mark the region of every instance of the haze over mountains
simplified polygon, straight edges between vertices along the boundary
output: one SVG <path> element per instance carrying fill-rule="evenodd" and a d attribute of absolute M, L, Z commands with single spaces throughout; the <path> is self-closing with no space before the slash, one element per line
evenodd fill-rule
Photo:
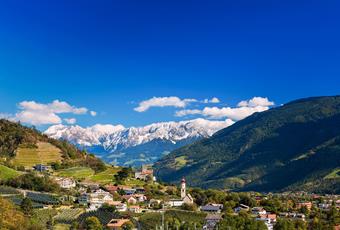
<path fill-rule="evenodd" d="M 74 126 L 58 125 L 51 126 L 44 133 L 53 138 L 66 140 L 99 156 L 104 160 L 108 162 L 114 162 L 120 165 L 139 165 L 147 163 L 152 163 L 175 149 L 200 139 L 209 137 L 219 130 L 233 124 L 232 120 L 228 119 L 224 121 L 213 121 L 199 118 L 192 120 L 176 122 L 164 122 L 151 124 L 143 127 L 134 127 L 126 128 L 121 125 L 96 125 L 85 128 L 75 125 Z"/>

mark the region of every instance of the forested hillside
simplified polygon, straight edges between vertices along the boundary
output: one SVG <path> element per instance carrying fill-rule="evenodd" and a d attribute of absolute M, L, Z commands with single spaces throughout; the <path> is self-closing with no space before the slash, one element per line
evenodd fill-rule
<path fill-rule="evenodd" d="M 262 113 L 257 113 L 227 128 L 220 131 L 211 137 L 179 149 L 164 157 L 161 161 L 157 162 L 155 166 L 158 177 L 167 182 L 175 182 L 185 176 L 191 186 L 228 188 L 238 190 L 247 190 L 270 191 L 293 189 L 303 189 L 308 191 L 329 192 L 340 192 L 339 174 L 340 162 L 340 96 L 309 98 L 295 101 Z"/>

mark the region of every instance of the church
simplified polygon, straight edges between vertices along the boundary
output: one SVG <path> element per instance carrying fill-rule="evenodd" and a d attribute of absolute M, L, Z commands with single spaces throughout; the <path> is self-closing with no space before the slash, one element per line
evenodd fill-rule
<path fill-rule="evenodd" d="M 193 199 L 191 195 L 186 193 L 186 182 L 184 177 L 181 181 L 181 199 L 172 199 L 167 202 L 168 205 L 172 207 L 179 207 L 183 205 L 184 204 L 192 204 L 194 203 Z"/>

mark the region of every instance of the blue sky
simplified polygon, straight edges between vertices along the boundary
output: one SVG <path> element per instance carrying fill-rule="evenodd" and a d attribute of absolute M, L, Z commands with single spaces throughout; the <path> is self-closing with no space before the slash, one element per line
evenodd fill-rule
<path fill-rule="evenodd" d="M 266 97 L 277 105 L 302 97 L 340 94 L 340 29 L 339 1 L 158 1 L 89 1 L 85 0 L 77 1 L 14 1 L 2 1 L 0 9 L 0 113 L 14 115 L 21 111 L 18 107 L 20 102 L 25 101 L 47 104 L 55 100 L 64 101 L 75 107 L 85 107 L 89 110 L 86 114 L 63 113 L 56 114 L 62 118 L 76 118 L 78 124 L 85 126 L 100 123 L 122 124 L 126 126 L 147 124 L 158 121 L 180 120 L 203 116 L 208 119 L 213 118 L 198 114 L 186 117 L 176 117 L 173 113 L 182 109 L 201 110 L 206 107 L 237 107 L 237 103 L 257 96 Z M 217 97 L 221 103 L 209 104 L 198 102 L 190 103 L 184 107 L 153 107 L 143 113 L 134 110 L 140 102 L 155 97 L 171 97 L 201 100 L 208 98 Z M 97 116 L 90 116 L 89 111 L 97 111 Z M 49 124 L 42 124 L 41 129 L 45 128 Z M 216 118 L 212 119 L 225 119 L 229 117 Z"/>

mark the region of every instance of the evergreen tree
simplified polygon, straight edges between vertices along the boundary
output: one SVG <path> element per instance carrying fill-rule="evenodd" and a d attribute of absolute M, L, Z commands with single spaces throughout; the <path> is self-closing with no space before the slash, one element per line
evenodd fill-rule
<path fill-rule="evenodd" d="M 20 206 L 25 215 L 31 215 L 33 212 L 33 208 L 32 201 L 28 198 L 27 197 L 23 199 Z"/>
<path fill-rule="evenodd" d="M 88 230 L 101 230 L 103 229 L 101 224 L 98 218 L 93 216 L 86 218 L 85 223 L 85 229 Z"/>

